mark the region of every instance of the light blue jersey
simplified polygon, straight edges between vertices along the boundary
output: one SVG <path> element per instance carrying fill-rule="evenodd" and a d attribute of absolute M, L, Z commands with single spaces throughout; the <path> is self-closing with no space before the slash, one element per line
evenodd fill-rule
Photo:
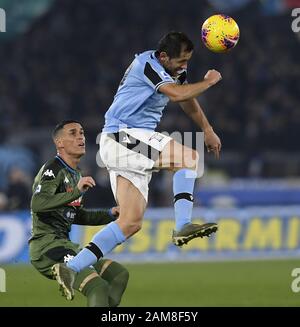
<path fill-rule="evenodd" d="M 105 125 L 102 132 L 114 133 L 118 131 L 122 128 L 139 128 L 151 130 L 155 130 L 157 125 L 160 121 L 163 111 L 169 100 L 167 96 L 159 92 L 160 86 L 169 83 L 178 83 L 183 84 L 186 79 L 186 70 L 177 78 L 171 77 L 157 59 L 154 49 L 135 56 L 135 58 L 126 71 L 121 81 L 113 102 L 105 116 Z"/>

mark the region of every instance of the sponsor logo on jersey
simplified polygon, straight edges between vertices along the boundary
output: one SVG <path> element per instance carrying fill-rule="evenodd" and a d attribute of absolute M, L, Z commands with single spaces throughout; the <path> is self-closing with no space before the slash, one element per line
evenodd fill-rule
<path fill-rule="evenodd" d="M 82 196 L 81 197 L 68 204 L 68 206 L 73 206 L 78 207 L 76 206 L 81 206 Z"/>
<path fill-rule="evenodd" d="M 43 176 L 46 176 L 55 178 L 55 176 L 52 170 L 48 169 L 43 173 Z"/>
<path fill-rule="evenodd" d="M 82 196 L 79 197 L 79 198 L 67 204 L 69 206 L 81 206 L 82 198 Z M 73 187 L 66 187 L 66 192 L 69 193 L 73 192 L 74 188 L 73 190 Z"/>
<path fill-rule="evenodd" d="M 75 219 L 76 214 L 77 213 L 69 210 L 68 211 L 67 210 L 65 214 L 66 218 L 67 218 L 72 221 Z"/>

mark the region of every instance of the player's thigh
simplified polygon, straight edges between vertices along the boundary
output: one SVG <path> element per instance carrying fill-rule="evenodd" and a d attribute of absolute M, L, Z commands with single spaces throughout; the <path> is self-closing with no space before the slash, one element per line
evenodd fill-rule
<path fill-rule="evenodd" d="M 53 278 L 51 269 L 54 264 L 66 262 L 70 259 L 74 257 L 80 250 L 78 244 L 65 240 L 55 240 L 51 246 L 47 248 L 39 258 L 31 261 L 32 265 L 43 275 L 48 278 L 52 279 Z"/>
<path fill-rule="evenodd" d="M 117 184 L 116 195 L 117 201 L 120 207 L 120 221 L 127 222 L 137 222 L 141 220 L 145 211 L 146 205 L 146 201 L 144 197 L 138 188 L 129 180 L 120 175 L 117 178 Z"/>
<path fill-rule="evenodd" d="M 117 189 L 116 191 L 117 199 L 122 211 L 121 214 L 125 214 L 123 213 L 126 212 L 130 213 L 135 211 L 138 212 L 142 212 L 144 211 L 146 206 L 146 202 L 142 194 L 138 188 L 128 179 L 123 177 L 124 176 L 119 175 L 118 177 L 117 175 Z"/>
<path fill-rule="evenodd" d="M 155 168 L 177 170 L 183 168 L 196 169 L 199 158 L 198 153 L 194 150 L 186 146 L 181 144 L 174 140 L 171 140 L 163 149 L 159 157 L 156 161 L 154 165 Z"/>
<path fill-rule="evenodd" d="M 53 279 L 53 275 L 51 269 L 52 266 L 57 262 L 43 255 L 38 259 L 34 260 L 31 260 L 31 263 L 35 268 L 38 271 L 44 276 L 50 279 Z"/>

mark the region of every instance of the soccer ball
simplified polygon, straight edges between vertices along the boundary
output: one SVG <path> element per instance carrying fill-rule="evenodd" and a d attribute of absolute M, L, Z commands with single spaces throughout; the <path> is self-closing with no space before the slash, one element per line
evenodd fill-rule
<path fill-rule="evenodd" d="M 240 34 L 238 25 L 234 19 L 229 16 L 222 14 L 218 14 L 210 17 L 203 22 L 201 33 L 202 39 L 206 47 L 210 50 L 217 53 L 227 52 L 228 51 L 235 47 L 239 39 Z"/>

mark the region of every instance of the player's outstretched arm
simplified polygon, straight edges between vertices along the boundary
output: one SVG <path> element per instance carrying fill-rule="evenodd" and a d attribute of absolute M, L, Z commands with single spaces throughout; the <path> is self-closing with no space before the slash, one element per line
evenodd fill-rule
<path fill-rule="evenodd" d="M 188 100 L 196 97 L 221 80 L 221 75 L 218 71 L 214 70 L 209 70 L 206 74 L 203 80 L 196 83 L 179 85 L 174 83 L 163 84 L 159 89 L 159 91 L 169 97 L 172 102 L 180 102 Z"/>
<path fill-rule="evenodd" d="M 193 98 L 193 99 L 188 100 L 179 103 L 185 113 L 192 118 L 195 123 L 201 128 L 204 133 L 204 140 L 207 147 L 208 152 L 212 151 L 218 159 L 221 148 L 221 142 L 219 138 L 208 121 L 208 120 L 197 99 Z"/>
<path fill-rule="evenodd" d="M 86 209 L 82 207 L 82 208 L 79 209 L 73 224 L 84 225 L 96 226 L 100 225 L 104 225 L 116 220 L 119 214 L 119 207 L 113 207 L 110 209 Z"/>
<path fill-rule="evenodd" d="M 34 212 L 42 212 L 52 210 L 60 207 L 77 199 L 81 196 L 81 191 L 77 187 L 71 192 L 55 193 L 58 186 L 50 181 L 46 181 L 45 183 L 39 184 L 32 197 L 31 204 L 31 210 Z"/>

